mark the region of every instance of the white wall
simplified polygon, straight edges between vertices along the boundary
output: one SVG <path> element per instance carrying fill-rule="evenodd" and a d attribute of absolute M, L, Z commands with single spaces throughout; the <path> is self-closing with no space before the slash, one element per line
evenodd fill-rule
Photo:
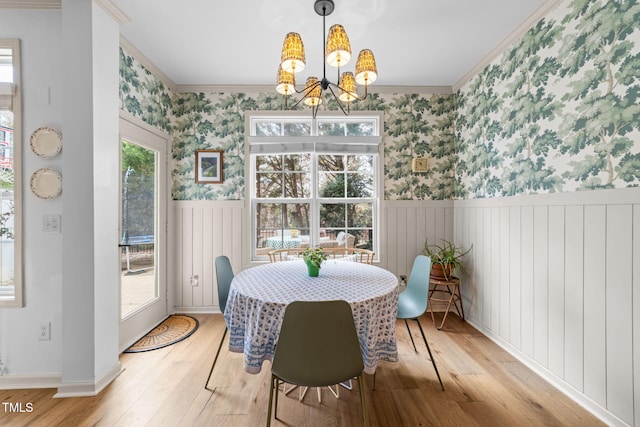
<path fill-rule="evenodd" d="M 474 248 L 468 257 L 463 296 L 468 320 L 484 333 L 515 355 L 566 393 L 613 425 L 637 425 L 640 421 L 640 291 L 640 202 L 640 188 L 459 201 L 455 202 L 455 241 L 466 246 L 473 244 Z"/>
<path fill-rule="evenodd" d="M 49 167 L 61 170 L 65 152 L 50 161 L 39 158 L 29 149 L 29 138 L 33 131 L 42 126 L 49 126 L 64 131 L 62 124 L 62 97 L 64 92 L 61 81 L 63 72 L 61 53 L 61 11 L 18 11 L 2 10 L 1 15 L 0 37 L 21 38 L 22 58 L 23 131 L 24 233 L 24 308 L 0 308 L 0 348 L 9 375 L 22 377 L 26 382 L 32 376 L 43 378 L 50 373 L 52 384 L 57 384 L 61 373 L 62 265 L 62 234 L 42 233 L 43 215 L 61 215 L 63 196 L 52 200 L 42 200 L 32 194 L 28 185 L 31 174 L 40 167 Z M 51 341 L 37 341 L 37 329 L 40 321 L 51 321 Z M 40 105 L 37 101 L 37 88 L 49 88 L 51 102 L 47 105 Z M 0 377 L 0 387 L 4 377 Z"/>
<path fill-rule="evenodd" d="M 119 217 L 120 183 L 119 97 L 119 25 L 102 9 L 94 5 L 92 9 L 92 31 L 93 37 L 92 56 L 93 94 L 93 162 L 94 166 L 93 179 L 93 200 L 94 212 L 93 233 L 95 237 L 93 268 L 95 293 L 93 304 L 95 308 L 95 331 L 94 346 L 96 355 L 94 373 L 95 377 L 108 379 L 110 371 L 119 368 L 119 335 L 120 305 L 118 284 L 120 279 Z"/>
<path fill-rule="evenodd" d="M 24 182 L 28 183 L 32 172 L 43 165 L 61 171 L 63 178 L 63 194 L 55 200 L 38 200 L 25 184 L 24 205 L 24 259 L 25 307 L 0 309 L 0 354 L 9 372 L 0 377 L 0 388 L 39 387 L 60 387 L 59 395 L 94 394 L 119 372 L 118 351 L 118 208 L 118 164 L 119 160 L 118 107 L 119 26 L 110 16 L 90 0 L 65 0 L 62 10 L 36 10 L 22 11 L 2 9 L 0 37 L 19 38 L 22 42 L 22 63 Z M 29 150 L 28 138 L 35 129 L 42 126 L 56 127 L 63 133 L 63 153 L 52 160 L 40 159 Z M 42 232 L 43 215 L 62 215 L 63 233 L 49 234 Z M 38 324 L 50 320 L 52 333 L 50 341 L 37 341 Z M 37 93 L 43 88 L 49 89 L 50 102 L 44 105 L 38 102 Z"/>

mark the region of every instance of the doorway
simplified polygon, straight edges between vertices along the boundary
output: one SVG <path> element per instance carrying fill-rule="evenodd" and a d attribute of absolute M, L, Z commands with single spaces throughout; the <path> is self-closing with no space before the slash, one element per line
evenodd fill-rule
<path fill-rule="evenodd" d="M 120 254 L 120 350 L 124 350 L 160 322 L 167 316 L 166 259 L 166 218 L 167 188 L 166 179 L 167 139 L 147 129 L 145 125 L 136 123 L 134 119 L 120 118 L 121 169 L 120 174 L 121 179 L 120 222 L 119 236 Z"/>

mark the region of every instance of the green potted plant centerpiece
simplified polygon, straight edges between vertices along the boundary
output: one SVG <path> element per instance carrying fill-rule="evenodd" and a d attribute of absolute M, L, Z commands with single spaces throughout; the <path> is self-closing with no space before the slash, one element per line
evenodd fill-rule
<path fill-rule="evenodd" d="M 322 247 L 310 247 L 305 249 L 302 253 L 303 259 L 307 265 L 308 269 L 308 273 L 310 277 L 317 277 L 319 274 L 319 270 L 323 261 L 327 260 L 327 255 L 324 251 Z"/>
<path fill-rule="evenodd" d="M 452 277 L 456 270 L 461 272 L 463 271 L 462 258 L 471 251 L 472 246 L 466 250 L 457 246 L 451 242 L 446 240 L 442 240 L 442 245 L 430 245 L 426 239 L 425 241 L 424 254 L 430 257 L 432 262 L 431 277 L 443 279 L 447 280 Z"/>

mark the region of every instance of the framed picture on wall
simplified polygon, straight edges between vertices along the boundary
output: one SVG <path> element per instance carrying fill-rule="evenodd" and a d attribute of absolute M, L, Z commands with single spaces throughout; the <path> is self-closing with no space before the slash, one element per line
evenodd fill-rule
<path fill-rule="evenodd" d="M 219 150 L 196 150 L 196 174 L 195 179 L 197 183 L 223 183 L 223 151 Z"/>

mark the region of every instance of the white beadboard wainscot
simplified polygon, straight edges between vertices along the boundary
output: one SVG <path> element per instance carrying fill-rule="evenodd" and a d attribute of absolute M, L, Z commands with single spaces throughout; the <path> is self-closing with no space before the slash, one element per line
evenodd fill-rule
<path fill-rule="evenodd" d="M 170 297 L 174 307 L 174 312 L 220 312 L 218 301 L 214 262 L 215 258 L 220 255 L 229 256 L 234 272 L 238 272 L 243 268 L 242 261 L 243 242 L 250 234 L 243 232 L 243 222 L 245 210 L 243 201 L 173 201 L 171 206 L 169 259 L 171 260 L 169 271 L 169 287 L 173 293 Z"/>
<path fill-rule="evenodd" d="M 437 201 L 425 200 L 423 201 L 385 201 L 382 206 L 380 226 L 380 266 L 387 269 L 397 275 L 409 275 L 416 256 L 423 253 L 426 239 L 431 244 L 442 244 L 442 239 L 453 241 L 454 231 L 453 201 Z"/>
<path fill-rule="evenodd" d="M 454 205 L 454 234 L 456 243 L 475 247 L 467 257 L 463 291 L 465 310 L 469 322 L 559 388 L 611 425 L 640 425 L 640 188 L 622 189 L 456 201 Z"/>
<path fill-rule="evenodd" d="M 173 201 L 171 206 L 169 258 L 171 262 L 169 270 L 170 296 L 174 312 L 219 312 L 214 268 L 213 263 L 217 255 L 228 255 L 235 273 L 252 265 L 248 260 L 250 251 L 250 232 L 244 230 L 245 225 L 250 223 L 244 201 Z M 426 239 L 433 243 L 453 239 L 453 201 L 385 201 L 382 205 L 380 224 L 380 260 L 378 265 L 398 275 L 409 275 L 415 256 L 422 253 Z"/>

